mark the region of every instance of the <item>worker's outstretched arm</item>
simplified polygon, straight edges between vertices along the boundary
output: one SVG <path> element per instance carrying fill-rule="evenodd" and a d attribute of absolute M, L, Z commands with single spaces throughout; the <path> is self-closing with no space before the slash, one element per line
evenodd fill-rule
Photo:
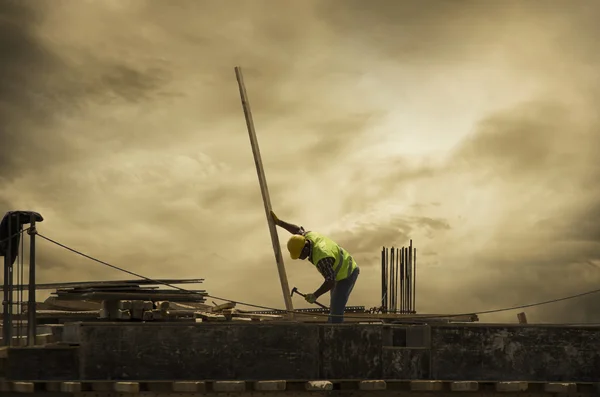
<path fill-rule="evenodd" d="M 315 298 L 318 298 L 322 295 L 330 291 L 335 285 L 335 273 L 333 269 L 334 258 L 329 257 L 322 259 L 318 262 L 317 267 L 319 271 L 323 276 L 325 280 L 321 286 L 314 292 Z"/>
<path fill-rule="evenodd" d="M 271 215 L 276 225 L 283 228 L 292 234 L 303 234 L 304 230 L 302 227 L 289 223 L 286 222 L 278 218 L 273 211 L 271 211 Z"/>

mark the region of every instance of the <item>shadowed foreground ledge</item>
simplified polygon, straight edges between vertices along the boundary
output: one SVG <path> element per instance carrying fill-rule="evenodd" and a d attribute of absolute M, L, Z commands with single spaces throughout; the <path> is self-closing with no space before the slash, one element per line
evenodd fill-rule
<path fill-rule="evenodd" d="M 246 389 L 257 381 L 287 380 L 289 385 L 309 381 L 332 381 L 337 388 L 341 381 L 350 382 L 357 387 L 383 387 L 361 381 L 385 381 L 386 387 L 399 380 L 431 380 L 429 388 L 472 388 L 485 382 L 514 382 L 511 387 L 536 382 L 600 382 L 600 327 L 472 324 L 424 325 L 368 325 L 358 324 L 336 325 L 285 323 L 252 324 L 203 323 L 193 324 L 161 324 L 72 323 L 64 326 L 62 343 L 30 348 L 18 347 L 5 349 L 2 354 L 4 377 L 9 382 L 45 381 L 58 383 L 60 387 L 92 387 L 87 384 L 130 382 L 143 388 L 163 382 L 182 384 L 210 384 L 211 391 L 215 381 L 236 381 Z M 61 381 L 74 386 L 60 386 Z"/>

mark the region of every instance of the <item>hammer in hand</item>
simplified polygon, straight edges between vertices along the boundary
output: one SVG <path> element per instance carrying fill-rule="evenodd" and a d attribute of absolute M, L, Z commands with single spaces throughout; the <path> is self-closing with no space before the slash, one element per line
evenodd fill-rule
<path fill-rule="evenodd" d="M 303 297 L 306 295 L 298 291 L 297 287 L 294 287 L 291 292 L 291 297 L 295 293 Z M 315 305 L 316 304 L 322 308 L 328 310 L 330 309 L 324 305 L 320 303 L 315 301 Z"/>

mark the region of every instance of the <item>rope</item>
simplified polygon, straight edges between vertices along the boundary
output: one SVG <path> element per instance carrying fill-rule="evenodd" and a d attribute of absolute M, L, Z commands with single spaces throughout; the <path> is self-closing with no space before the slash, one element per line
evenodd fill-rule
<path fill-rule="evenodd" d="M 304 312 L 281 309 L 234 300 L 188 290 L 159 280 L 155 280 L 142 275 L 108 263 L 93 257 L 75 249 L 69 247 L 39 233 L 37 235 L 45 240 L 71 252 L 89 259 L 103 265 L 128 274 L 157 284 L 161 284 L 182 291 L 192 294 L 200 294 L 211 298 L 244 306 L 268 310 L 278 311 L 297 314 L 307 314 Z M 578 298 L 589 295 L 600 293 L 600 289 L 593 290 L 564 297 L 533 303 L 502 308 L 455 314 L 432 316 L 413 316 L 401 317 L 402 320 L 407 319 L 424 320 L 428 319 L 458 317 L 467 316 L 489 314 L 516 310 L 550 304 Z M 334 315 L 328 314 L 312 313 L 311 315 L 324 317 L 337 316 L 347 318 L 353 318 L 368 321 L 365 317 L 342 315 Z M 588 325 L 596 325 L 594 324 L 585 324 Z"/>

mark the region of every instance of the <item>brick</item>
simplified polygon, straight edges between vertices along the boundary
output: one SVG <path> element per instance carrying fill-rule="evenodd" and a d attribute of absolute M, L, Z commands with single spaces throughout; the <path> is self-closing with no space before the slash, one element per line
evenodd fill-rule
<path fill-rule="evenodd" d="M 439 381 L 429 381 L 423 380 L 421 381 L 411 381 L 410 384 L 411 391 L 441 391 L 443 388 L 443 382 Z"/>
<path fill-rule="evenodd" d="M 277 380 L 275 381 L 258 381 L 254 383 L 254 390 L 259 391 L 285 391 L 286 389 L 286 381 L 284 380 Z"/>
<path fill-rule="evenodd" d="M 153 308 L 153 303 L 150 301 L 137 300 L 133 300 L 132 302 L 131 300 L 131 307 L 129 308 L 136 310 L 152 310 Z"/>
<path fill-rule="evenodd" d="M 528 387 L 528 382 L 500 382 L 496 383 L 496 391 L 499 392 L 516 392 L 527 391 Z"/>
<path fill-rule="evenodd" d="M 454 381 L 456 382 L 451 382 L 450 387 L 451 387 L 451 391 L 466 392 L 474 392 L 479 390 L 479 383 L 474 381 Z"/>
<path fill-rule="evenodd" d="M 246 385 L 244 381 L 215 381 L 213 384 L 213 391 L 218 392 L 244 392 L 246 388 Z"/>
<path fill-rule="evenodd" d="M 548 393 L 576 393 L 577 391 L 577 384 L 575 383 L 556 383 L 553 382 L 549 383 L 545 383 L 544 386 L 544 391 Z"/>
<path fill-rule="evenodd" d="M 34 387 L 34 383 L 32 382 L 13 382 L 12 387 L 12 391 L 22 393 L 33 393 L 35 388 Z"/>
<path fill-rule="evenodd" d="M 115 392 L 122 393 L 139 393 L 139 383 L 137 382 L 116 382 L 113 389 Z"/>
<path fill-rule="evenodd" d="M 333 386 L 332 382 L 328 381 L 307 381 L 305 385 L 305 389 L 308 391 L 326 391 L 333 390 Z"/>
<path fill-rule="evenodd" d="M 82 387 L 80 382 L 63 382 L 60 387 L 60 391 L 66 393 L 77 393 L 81 392 Z"/>
<path fill-rule="evenodd" d="M 194 393 L 198 392 L 203 393 L 206 391 L 205 382 L 184 381 L 172 382 L 172 391 L 178 393 Z"/>
<path fill-rule="evenodd" d="M 360 381 L 359 384 L 359 390 L 367 391 L 386 390 L 386 385 L 387 387 L 386 381 L 382 380 L 369 380 L 365 381 Z"/>

